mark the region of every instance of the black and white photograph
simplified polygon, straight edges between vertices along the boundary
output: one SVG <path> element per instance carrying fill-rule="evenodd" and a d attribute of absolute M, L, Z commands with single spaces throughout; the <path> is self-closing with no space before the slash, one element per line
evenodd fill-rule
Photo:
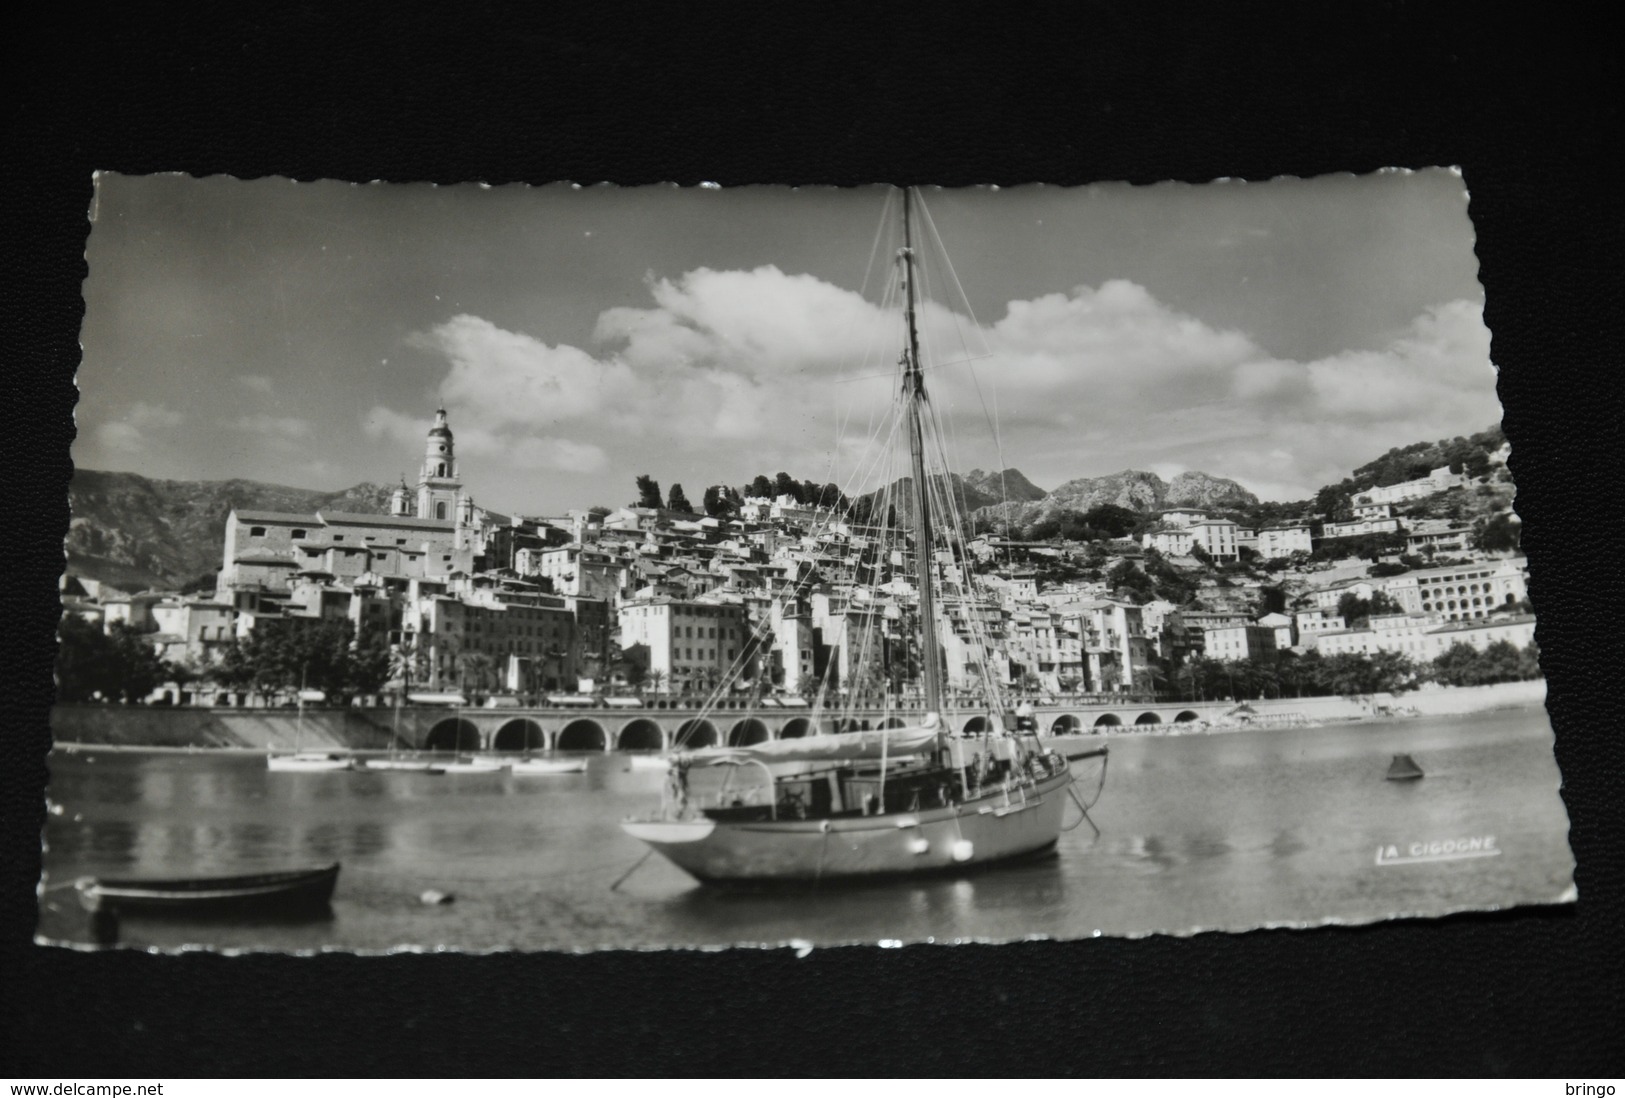
<path fill-rule="evenodd" d="M 37 942 L 89 949 L 387 953 L 995 943 L 1312 927 L 1572 903 L 1575 871 L 1535 628 L 1542 586 L 1525 557 L 1464 174 L 1445 166 L 1247 182 L 929 187 L 446 185 L 98 173 L 91 203 Z"/>

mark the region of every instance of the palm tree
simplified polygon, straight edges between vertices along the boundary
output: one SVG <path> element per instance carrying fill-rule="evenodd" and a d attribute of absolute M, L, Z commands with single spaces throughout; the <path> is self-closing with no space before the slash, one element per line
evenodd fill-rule
<path fill-rule="evenodd" d="M 460 679 L 466 694 L 468 684 L 472 681 L 476 693 L 482 692 L 495 674 L 495 661 L 491 656 L 483 652 L 474 651 L 466 654 L 461 661 Z M 478 701 L 474 696 L 471 700 Z"/>

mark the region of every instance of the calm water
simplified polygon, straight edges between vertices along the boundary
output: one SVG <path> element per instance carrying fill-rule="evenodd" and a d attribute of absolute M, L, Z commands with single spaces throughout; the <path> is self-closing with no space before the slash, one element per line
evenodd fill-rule
<path fill-rule="evenodd" d="M 392 773 L 269 773 L 258 755 L 118 752 L 90 748 L 53 755 L 46 860 L 47 886 L 85 875 L 175 875 L 248 872 L 336 860 L 344 863 L 330 917 L 305 922 L 195 921 L 126 916 L 120 941 L 127 946 L 382 950 L 401 947 L 576 949 L 741 943 L 993 940 L 1226 929 L 1433 914 L 1566 899 L 1571 893 L 1573 863 L 1545 711 L 1530 708 L 1479 715 L 1208 736 L 1115 738 L 1095 821 L 1063 835 L 1055 858 L 961 877 L 782 894 L 704 889 L 656 856 L 611 890 L 644 851 L 616 825 L 658 797 L 660 772 L 629 772 L 620 756 L 596 757 L 586 775 L 542 777 Z M 1377 866 L 1380 846 L 1494 835 L 1499 857 Z M 89 928 L 70 888 L 43 896 L 39 932 L 44 940 L 86 942 Z M 1411 752 L 1428 773 L 1420 783 L 1385 782 L 1387 763 L 1397 751 Z M 1076 763 L 1081 793 L 1093 793 L 1099 760 Z M 431 887 L 456 895 L 451 905 L 424 906 L 418 896 Z"/>

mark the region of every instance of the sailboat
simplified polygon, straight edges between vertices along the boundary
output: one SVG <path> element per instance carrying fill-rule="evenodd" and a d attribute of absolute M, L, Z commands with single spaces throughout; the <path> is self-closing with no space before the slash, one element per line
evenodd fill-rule
<path fill-rule="evenodd" d="M 298 696 L 298 712 L 294 753 L 290 755 L 268 754 L 267 767 L 269 771 L 290 772 L 315 772 L 349 770 L 354 769 L 354 760 L 349 756 L 336 753 L 308 751 L 302 749 L 304 705 L 307 700 L 325 701 L 325 692 L 306 689 L 303 671 Z"/>
<path fill-rule="evenodd" d="M 394 719 L 387 757 L 368 759 L 365 765 L 367 770 L 420 773 L 435 775 L 443 774 L 444 770 L 431 759 L 398 755 L 397 749 L 400 742 L 400 718 L 403 697 L 410 691 L 412 655 L 397 651 L 394 657 L 395 668 L 402 677 L 401 687 L 395 694 Z"/>
<path fill-rule="evenodd" d="M 1004 712 L 996 677 L 982 661 L 981 740 L 957 735 L 951 717 L 939 623 L 945 623 L 943 600 L 955 588 L 961 608 L 971 605 L 971 569 L 950 567 L 963 530 L 956 521 L 943 441 L 927 392 L 917 317 L 917 265 L 913 235 L 915 194 L 905 189 L 902 199 L 902 246 L 896 256 L 905 324 L 899 378 L 893 406 L 894 437 L 908 441 L 908 530 L 887 560 L 913 575 L 894 574 L 890 587 L 911 585 L 916 602 L 919 710 L 884 722 L 902 727 L 821 732 L 816 705 L 813 735 L 740 746 L 678 751 L 672 758 L 659 810 L 621 822 L 622 829 L 703 883 L 784 883 L 900 876 L 970 869 L 1044 853 L 1056 846 L 1074 779 L 1067 757 L 1040 744 L 1035 728 Z"/>

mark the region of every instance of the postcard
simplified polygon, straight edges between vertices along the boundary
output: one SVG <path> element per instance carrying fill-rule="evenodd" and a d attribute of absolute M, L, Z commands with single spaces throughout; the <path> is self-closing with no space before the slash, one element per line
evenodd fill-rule
<path fill-rule="evenodd" d="M 99 174 L 92 209 L 38 941 L 72 946 L 239 951 L 582 950 L 1068 939 L 1343 924 L 1574 901 L 1572 861 L 1463 177 L 1444 168 L 1251 183 L 944 188 L 447 186 Z"/>

